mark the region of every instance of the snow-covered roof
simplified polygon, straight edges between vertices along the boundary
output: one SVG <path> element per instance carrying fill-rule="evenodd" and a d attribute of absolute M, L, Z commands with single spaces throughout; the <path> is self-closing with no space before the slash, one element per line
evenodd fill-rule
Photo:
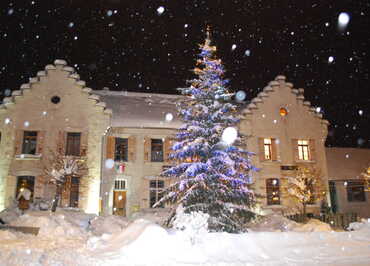
<path fill-rule="evenodd" d="M 94 90 L 94 94 L 99 95 L 102 102 L 105 102 L 107 108 L 112 109 L 113 112 L 111 126 L 114 127 L 132 127 L 155 128 L 177 128 L 182 124 L 181 120 L 177 117 L 177 111 L 176 104 L 182 96 L 176 95 L 162 94 L 144 93 L 121 91 L 98 90 Z M 172 114 L 173 119 L 171 121 L 171 115 L 168 115 L 166 120 L 166 114 Z"/>

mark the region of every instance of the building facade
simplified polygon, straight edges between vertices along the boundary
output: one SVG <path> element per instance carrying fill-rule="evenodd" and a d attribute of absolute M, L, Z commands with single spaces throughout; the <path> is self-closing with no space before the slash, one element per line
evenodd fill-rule
<path fill-rule="evenodd" d="M 59 152 L 85 160 L 88 168 L 86 175 L 68 184 L 60 204 L 65 207 L 78 207 L 88 212 L 129 216 L 138 211 L 152 208 L 154 203 L 161 197 L 161 191 L 172 181 L 158 176 L 162 171 L 171 165 L 168 157 L 175 133 L 181 122 L 177 116 L 176 104 L 182 96 L 102 90 L 93 90 L 87 87 L 72 67 L 67 66 L 65 60 L 56 60 L 53 65 L 49 65 L 27 84 L 23 84 L 19 90 L 13 91 L 12 96 L 4 98 L 0 111 L 0 129 L 1 133 L 0 152 L 0 209 L 7 208 L 16 197 L 21 186 L 25 184 L 31 189 L 34 199 L 51 199 L 55 190 L 54 186 L 44 182 L 43 167 L 52 151 Z M 255 183 L 254 188 L 257 194 L 262 195 L 261 202 L 262 209 L 283 212 L 293 210 L 297 205 L 281 192 L 287 177 L 294 175 L 294 171 L 298 165 L 312 166 L 320 170 L 322 180 L 333 192 L 331 179 L 340 179 L 331 165 L 336 165 L 337 151 L 328 150 L 324 145 L 327 135 L 328 121 L 324 120 L 304 98 L 303 89 L 295 89 L 291 83 L 286 82 L 282 75 L 273 80 L 247 105 L 241 105 L 241 113 L 240 132 L 247 136 L 246 149 L 257 154 L 252 159 L 254 165 L 262 169 L 253 176 Z M 320 212 L 320 202 L 316 202 L 308 207 L 308 212 Z M 369 207 L 368 194 L 361 206 Z M 347 211 L 344 203 L 337 201 L 344 208 L 338 208 L 339 211 Z M 343 191 L 338 187 L 337 197 L 342 198 Z M 327 202 L 332 199 L 328 193 Z M 362 213 L 363 208 L 357 210 Z"/>

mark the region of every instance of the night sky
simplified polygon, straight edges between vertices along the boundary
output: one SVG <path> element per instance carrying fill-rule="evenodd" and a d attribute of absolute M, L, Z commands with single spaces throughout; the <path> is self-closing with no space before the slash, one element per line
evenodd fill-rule
<path fill-rule="evenodd" d="M 40 70 L 58 58 L 63 59 L 76 68 L 82 79 L 93 89 L 108 87 L 112 90 L 120 90 L 177 94 L 176 88 L 187 86 L 186 80 L 191 78 L 198 50 L 198 44 L 204 41 L 206 25 L 211 25 L 213 42 L 218 48 L 218 56 L 223 60 L 232 91 L 245 90 L 250 101 L 271 80 L 281 73 L 297 88 L 305 87 L 305 97 L 331 122 L 327 146 L 370 147 L 370 94 L 369 90 L 370 0 L 343 1 L 277 0 L 217 0 L 201 1 L 157 0 L 137 1 L 115 0 L 44 0 L 12 1 L 0 0 L 0 43 L 1 47 L 0 68 L 0 91 L 2 95 L 8 95 Z M 343 12 L 349 15 L 349 23 L 340 27 L 338 17 Z"/>

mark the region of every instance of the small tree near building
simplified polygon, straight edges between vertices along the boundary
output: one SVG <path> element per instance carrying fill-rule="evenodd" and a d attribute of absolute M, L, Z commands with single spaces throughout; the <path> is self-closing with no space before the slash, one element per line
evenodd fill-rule
<path fill-rule="evenodd" d="M 87 167 L 85 161 L 77 157 L 71 156 L 66 156 L 60 153 L 57 153 L 50 151 L 48 160 L 44 163 L 45 183 L 51 183 L 56 185 L 56 190 L 52 206 L 52 212 L 55 212 L 59 202 L 61 198 L 62 192 L 66 185 L 69 179 L 76 177 L 80 178 L 87 173 Z"/>
<path fill-rule="evenodd" d="M 326 188 L 322 180 L 319 172 L 316 168 L 303 166 L 299 166 L 296 171 L 296 176 L 292 177 L 288 177 L 287 184 L 284 189 L 287 195 L 293 199 L 302 206 L 302 213 L 305 218 L 307 205 L 312 204 L 325 198 L 326 194 Z"/>
<path fill-rule="evenodd" d="M 365 185 L 365 189 L 366 191 L 370 191 L 370 166 L 366 168 L 361 174 L 361 175 L 364 179 Z"/>

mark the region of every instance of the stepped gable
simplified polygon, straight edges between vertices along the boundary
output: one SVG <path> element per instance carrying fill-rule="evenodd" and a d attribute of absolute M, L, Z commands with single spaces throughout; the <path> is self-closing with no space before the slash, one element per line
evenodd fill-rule
<path fill-rule="evenodd" d="M 286 77 L 282 75 L 278 75 L 274 80 L 269 82 L 267 86 L 254 98 L 251 101 L 242 112 L 245 119 L 248 115 L 252 115 L 254 110 L 258 109 L 261 104 L 263 104 L 265 98 L 269 97 L 271 92 L 275 91 L 282 87 L 286 87 L 290 88 L 292 94 L 296 95 L 296 99 L 303 105 L 307 107 L 307 111 L 308 111 L 317 118 L 321 120 L 321 123 L 328 125 L 329 123 L 327 120 L 323 119 L 323 115 L 321 113 L 317 113 L 314 107 L 312 107 L 310 101 L 305 101 L 304 94 L 304 88 L 295 89 L 292 83 L 286 81 Z"/>
<path fill-rule="evenodd" d="M 176 129 L 182 124 L 181 120 L 177 115 L 177 111 L 176 104 L 182 96 L 177 95 L 161 94 L 135 92 L 119 91 L 111 91 L 107 89 L 95 91 L 93 92 L 99 95 L 101 100 L 105 102 L 107 107 L 112 109 L 113 113 L 111 123 L 112 127 L 150 128 L 163 128 Z M 167 114 L 172 114 L 172 119 L 166 119 Z"/>
<path fill-rule="evenodd" d="M 86 87 L 86 82 L 80 79 L 80 75 L 76 73 L 75 69 L 72 67 L 67 65 L 67 61 L 60 59 L 56 59 L 53 64 L 49 64 L 45 66 L 45 70 L 38 71 L 36 77 L 29 78 L 29 82 L 21 85 L 19 90 L 13 90 L 12 95 L 3 99 L 3 103 L 0 105 L 0 109 L 7 109 L 7 106 L 12 105 L 16 103 L 18 97 L 23 97 L 23 95 L 31 90 L 33 85 L 42 82 L 42 78 L 47 78 L 49 73 L 53 71 L 64 71 L 69 73 L 68 78 L 73 79 L 76 85 L 81 88 L 82 92 L 86 93 L 88 98 L 96 107 L 101 109 L 105 114 L 112 115 L 112 110 L 106 107 L 105 103 L 101 101 L 99 96 L 93 93 L 93 89 Z"/>

